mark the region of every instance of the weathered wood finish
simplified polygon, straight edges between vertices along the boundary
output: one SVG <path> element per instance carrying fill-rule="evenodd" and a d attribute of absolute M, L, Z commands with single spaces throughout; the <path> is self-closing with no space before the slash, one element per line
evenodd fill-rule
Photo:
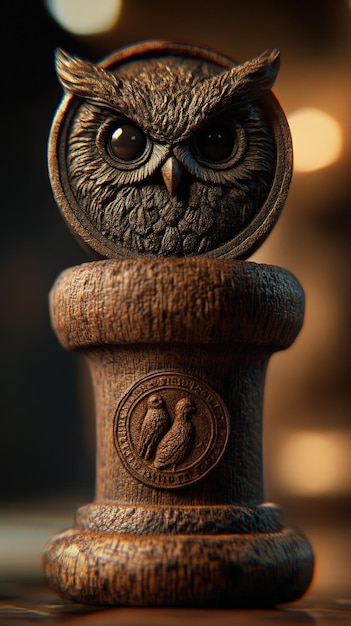
<path fill-rule="evenodd" d="M 47 547 L 44 566 L 51 585 L 66 597 L 86 603 L 184 606 L 254 606 L 294 600 L 303 593 L 311 580 L 313 560 L 310 544 L 299 531 L 285 528 L 279 507 L 263 503 L 262 452 L 262 407 L 266 367 L 272 353 L 291 345 L 303 321 L 304 295 L 296 279 L 283 269 L 235 260 L 246 258 L 262 243 L 276 222 L 288 193 L 292 164 L 291 138 L 285 115 L 270 90 L 280 69 L 278 50 L 239 64 L 214 52 L 182 43 L 144 42 L 110 55 L 98 66 L 58 50 L 57 73 L 66 94 L 54 121 L 48 150 L 52 187 L 62 215 L 80 243 L 96 257 L 109 259 L 72 268 L 61 274 L 50 295 L 53 325 L 64 348 L 84 352 L 90 365 L 96 401 L 97 437 L 96 502 L 79 509 L 75 527 L 53 539 Z"/>
<path fill-rule="evenodd" d="M 45 566 L 50 584 L 64 596 L 87 603 L 183 606 L 222 606 L 263 605 L 293 600 L 303 593 L 311 580 L 313 559 L 310 545 L 300 532 L 285 528 L 279 507 L 263 503 L 261 426 L 265 371 L 272 352 L 289 347 L 297 335 L 303 321 L 304 297 L 298 281 L 286 270 L 247 262 L 205 259 L 147 259 L 99 261 L 72 268 L 60 275 L 51 293 L 51 311 L 54 328 L 64 348 L 83 351 L 90 365 L 96 398 L 97 436 L 96 501 L 77 512 L 76 527 L 52 539 L 46 551 Z M 192 451 L 170 468 L 155 468 L 155 456 L 145 460 L 138 452 L 137 436 L 131 432 L 140 426 L 138 404 L 146 414 L 148 397 L 159 393 L 170 411 L 180 398 L 189 397 L 198 410 L 190 419 L 195 440 Z M 205 452 L 195 452 L 207 428 L 214 440 Z M 215 424 L 226 425 L 224 414 L 228 416 L 229 430 L 226 438 Z M 119 448 L 118 438 L 128 441 Z M 175 475 L 180 484 L 169 483 Z M 205 426 L 212 418 L 214 427 Z"/>

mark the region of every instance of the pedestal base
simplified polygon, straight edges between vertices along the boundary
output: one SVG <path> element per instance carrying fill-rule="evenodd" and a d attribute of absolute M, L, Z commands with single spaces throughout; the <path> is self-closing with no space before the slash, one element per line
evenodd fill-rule
<path fill-rule="evenodd" d="M 313 568 L 313 557 L 310 544 L 301 532 L 291 528 L 281 528 L 279 521 L 279 509 L 268 504 L 255 507 L 233 507 L 222 516 L 224 531 L 231 517 L 239 532 L 210 534 L 210 527 L 206 534 L 192 534 L 187 521 L 181 534 L 152 534 L 152 524 L 142 530 L 143 534 L 129 534 L 122 528 L 122 532 L 94 530 L 93 513 L 85 506 L 78 515 L 86 520 L 88 528 L 76 527 L 54 537 L 48 545 L 45 556 L 45 569 L 50 585 L 66 598 L 80 602 L 92 604 L 142 606 L 219 606 L 224 607 L 267 606 L 295 600 L 304 593 L 311 580 Z M 112 520 L 122 519 L 121 507 L 105 505 L 92 505 L 94 514 L 108 520 L 104 527 L 114 527 Z M 245 532 L 254 519 L 258 528 L 267 525 L 267 532 Z M 178 517 L 191 518 L 191 506 L 188 511 L 178 512 Z M 123 511 L 130 520 L 133 516 L 130 511 Z M 168 522 L 173 515 L 168 511 Z M 222 514 L 217 508 L 217 518 Z"/>
<path fill-rule="evenodd" d="M 271 353 L 289 347 L 302 325 L 304 297 L 298 281 L 284 269 L 244 262 L 195 258 L 191 259 L 140 259 L 101 261 L 65 270 L 51 292 L 51 315 L 56 332 L 65 348 L 84 352 L 90 365 L 96 402 L 97 444 L 96 502 L 78 510 L 76 527 L 54 538 L 47 548 L 45 563 L 49 583 L 64 597 L 91 604 L 143 606 L 265 606 L 295 600 L 305 592 L 312 576 L 313 555 L 309 544 L 301 533 L 284 527 L 279 506 L 261 504 L 263 499 L 262 460 L 262 409 L 265 374 Z"/>

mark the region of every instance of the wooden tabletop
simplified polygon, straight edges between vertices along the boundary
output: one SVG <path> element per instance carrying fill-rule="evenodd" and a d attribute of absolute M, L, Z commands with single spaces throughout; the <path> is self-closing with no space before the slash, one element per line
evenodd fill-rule
<path fill-rule="evenodd" d="M 181 608 L 177 609 L 157 608 L 129 608 L 125 607 L 109 608 L 89 607 L 64 601 L 46 587 L 43 581 L 19 580 L 0 584 L 0 626 L 15 626 L 31 624 L 78 626 L 152 626 L 269 626 L 319 625 L 324 626 L 351 625 L 351 599 L 327 600 L 307 599 L 297 603 L 267 610 L 218 610 Z"/>

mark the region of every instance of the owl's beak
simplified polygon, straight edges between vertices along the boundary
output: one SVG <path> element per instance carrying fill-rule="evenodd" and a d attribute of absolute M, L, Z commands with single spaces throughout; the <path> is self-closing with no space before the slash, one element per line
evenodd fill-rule
<path fill-rule="evenodd" d="M 168 191 L 171 195 L 175 195 L 179 185 L 182 175 L 182 167 L 174 156 L 170 156 L 165 162 L 161 169 L 162 176 Z"/>

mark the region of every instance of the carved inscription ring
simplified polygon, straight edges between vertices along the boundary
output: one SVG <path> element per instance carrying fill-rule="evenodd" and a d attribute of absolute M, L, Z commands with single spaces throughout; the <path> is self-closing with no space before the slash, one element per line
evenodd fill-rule
<path fill-rule="evenodd" d="M 217 393 L 207 385 L 191 376 L 171 371 L 159 371 L 148 375 L 136 382 L 122 399 L 116 411 L 114 423 L 115 445 L 121 460 L 128 471 L 138 480 L 153 487 L 171 489 L 182 487 L 193 483 L 203 478 L 217 465 L 225 450 L 229 433 L 229 420 L 226 408 Z"/>

